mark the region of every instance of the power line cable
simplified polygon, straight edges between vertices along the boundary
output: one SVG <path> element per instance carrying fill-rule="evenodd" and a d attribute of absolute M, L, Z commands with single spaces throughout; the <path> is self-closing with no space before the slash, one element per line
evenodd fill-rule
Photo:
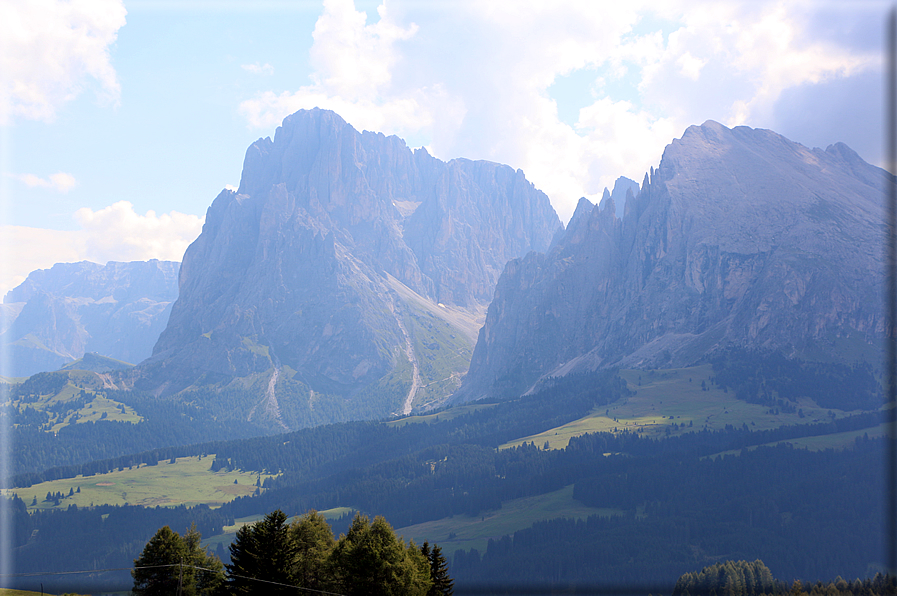
<path fill-rule="evenodd" d="M 99 573 L 113 571 L 127 571 L 139 569 L 152 569 L 176 567 L 185 567 L 214 573 L 217 570 L 214 570 L 193 565 L 183 565 L 179 563 L 177 564 L 170 564 L 147 566 L 138 566 L 123 568 L 112 568 L 58 572 L 36 572 L 12 574 L 0 574 L 0 578 L 16 578 L 42 576 Z M 313 589 L 240 575 L 232 574 L 228 576 L 237 578 L 305 591 L 332 596 L 346 596 L 342 594 Z"/>

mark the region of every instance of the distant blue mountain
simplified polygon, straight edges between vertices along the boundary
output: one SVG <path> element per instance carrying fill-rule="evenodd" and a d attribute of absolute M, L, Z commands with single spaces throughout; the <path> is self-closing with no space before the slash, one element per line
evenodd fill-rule
<path fill-rule="evenodd" d="M 104 265 L 88 262 L 55 264 L 51 269 L 33 271 L 23 283 L 7 293 L 2 306 L 4 321 L 0 341 L 6 344 L 10 357 L 0 375 L 7 377 L 29 376 L 37 372 L 55 370 L 91 352 L 121 361 L 135 363 L 150 356 L 153 346 L 168 320 L 172 304 L 177 297 L 179 262 L 151 260 L 144 262 L 110 262 Z"/>

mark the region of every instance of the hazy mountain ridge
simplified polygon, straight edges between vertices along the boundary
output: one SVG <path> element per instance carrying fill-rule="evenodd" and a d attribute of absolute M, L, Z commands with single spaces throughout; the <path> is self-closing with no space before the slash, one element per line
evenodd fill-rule
<path fill-rule="evenodd" d="M 659 168 L 647 176 L 638 195 L 627 200 L 623 220 L 616 218 L 614 201 L 607 196 L 598 207 L 582 198 L 566 230 L 547 254 L 532 254 L 509 263 L 500 280 L 459 399 L 525 389 L 541 376 L 613 365 L 632 367 L 682 366 L 693 362 L 727 345 L 780 350 L 791 356 L 851 360 L 876 354 L 884 330 L 881 237 L 881 209 L 887 181 L 884 171 L 868 164 L 842 143 L 813 151 L 770 131 L 739 127 L 731 130 L 711 121 L 691 128 L 666 148 Z"/>
<path fill-rule="evenodd" d="M 467 586 L 484 581 L 544 582 L 568 591 L 575 582 L 656 582 L 670 586 L 682 572 L 728 556 L 765 560 L 788 577 L 813 577 L 832 571 L 851 578 L 880 567 L 879 550 L 882 435 L 878 408 L 861 414 L 831 404 L 788 401 L 789 410 L 746 400 L 712 363 L 680 370 L 587 371 L 611 364 L 671 367 L 729 345 L 767 347 L 803 357 L 851 358 L 874 350 L 882 332 L 879 194 L 885 179 L 843 145 L 810 151 L 767 131 L 730 130 L 710 121 L 675 140 L 637 194 L 625 179 L 596 206 L 582 199 L 568 227 L 553 235 L 547 253 L 532 252 L 509 262 L 500 278 L 463 396 L 504 392 L 514 399 L 464 405 L 401 420 L 327 425 L 294 433 L 239 441 L 218 440 L 339 418 L 382 416 L 386 393 L 400 412 L 406 395 L 431 397 L 457 380 L 436 375 L 455 368 L 471 340 L 481 302 L 467 303 L 463 281 L 492 268 L 468 255 L 471 270 L 438 274 L 455 250 L 436 258 L 419 247 L 464 245 L 461 239 L 416 238 L 407 221 L 433 207 L 411 195 L 390 198 L 399 220 L 377 196 L 364 208 L 347 204 L 329 209 L 292 195 L 281 171 L 259 196 L 226 192 L 217 198 L 181 272 L 182 311 L 136 382 L 172 393 L 184 380 L 197 384 L 169 400 L 112 386 L 133 373 L 54 373 L 38 377 L 0 415 L 15 423 L 15 444 L 28 446 L 16 467 L 33 479 L 59 481 L 14 501 L 17 571 L 44 572 L 52 558 L 57 570 L 130 567 L 143 542 L 161 525 L 185 527 L 192 516 L 208 538 L 241 517 L 281 508 L 290 513 L 348 507 L 386 516 L 409 537 L 440 542 Z M 276 470 L 284 473 L 258 487 L 260 493 L 217 508 L 152 507 L 177 496 L 162 488 L 141 507 L 126 482 L 145 482 L 147 469 L 184 474 L 182 459 L 215 455 L 202 481 L 214 485 L 216 469 L 255 471 L 256 483 Z M 479 230 L 449 209 L 435 221 L 447 229 L 470 228 L 480 250 L 496 230 Z M 260 140 L 260 172 L 285 160 Z M 513 186 L 518 175 L 498 165 L 477 164 Z M 802 390 L 827 382 L 824 367 L 813 367 Z M 40 464 L 64 456 L 79 465 L 44 472 Z M 540 375 L 568 373 L 531 392 L 521 396 Z M 94 388 L 71 400 L 76 378 L 90 378 Z M 456 160 L 456 180 L 469 185 L 468 161 Z M 114 493 L 90 473 L 117 473 Z M 260 398 L 249 404 L 238 384 L 254 384 Z M 52 489 L 71 493 L 55 502 L 39 500 Z M 99 452 L 113 459 L 88 463 L 84 454 Z M 196 476 L 182 475 L 179 485 L 193 490 Z M 339 164 L 364 164 L 337 151 Z M 119 502 L 93 502 L 89 490 Z M 375 378 L 378 356 L 388 373 Z M 223 386 L 239 369 L 248 376 Z M 46 423 L 67 422 L 57 435 Z"/>
<path fill-rule="evenodd" d="M 310 394 L 353 395 L 384 380 L 406 358 L 411 364 L 407 410 L 413 399 L 424 359 L 436 356 L 422 352 L 408 325 L 414 304 L 427 303 L 428 317 L 453 327 L 451 339 L 469 335 L 469 323 L 455 324 L 483 312 L 506 261 L 534 250 L 546 250 L 556 232 L 562 227 L 546 196 L 527 182 L 522 172 L 498 164 L 457 159 L 446 163 L 430 156 L 424 149 L 410 150 L 400 138 L 356 130 L 331 111 L 300 111 L 284 120 L 273 139 L 261 139 L 248 148 L 239 191 L 223 191 L 210 206 L 201 236 L 187 249 L 181 270 L 179 297 L 151 358 L 137 372 L 136 386 L 168 395 L 196 383 L 221 382 L 284 371 L 272 384 L 273 388 L 285 378 L 301 384 Z M 460 364 L 447 365 L 443 372 L 460 380 L 470 355 Z M 448 347 L 427 341 L 433 351 Z M 451 349 L 472 350 L 471 344 Z"/>
<path fill-rule="evenodd" d="M 4 330 L 0 340 L 8 345 L 10 353 L 10 368 L 3 376 L 27 376 L 40 371 L 52 370 L 92 352 L 127 362 L 139 362 L 150 355 L 154 344 L 166 323 L 171 305 L 177 296 L 176 279 L 179 263 L 151 260 L 144 262 L 110 262 L 104 265 L 88 262 L 55 264 L 51 269 L 34 271 L 4 298 Z"/>

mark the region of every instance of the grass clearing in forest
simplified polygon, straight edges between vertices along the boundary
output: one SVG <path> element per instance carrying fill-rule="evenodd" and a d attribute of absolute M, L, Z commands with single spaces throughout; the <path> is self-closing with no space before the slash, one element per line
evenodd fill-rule
<path fill-rule="evenodd" d="M 476 548 L 483 554 L 490 538 L 498 540 L 501 536 L 512 534 L 516 531 L 528 528 L 538 521 L 560 518 L 584 519 L 592 515 L 608 517 L 624 514 L 623 510 L 588 507 L 572 498 L 573 484 L 556 491 L 538 496 L 520 498 L 503 502 L 501 509 L 489 511 L 476 516 L 459 515 L 396 529 L 396 533 L 406 540 L 413 540 L 419 545 L 425 541 L 438 544 L 449 559 L 456 550 Z"/>
<path fill-rule="evenodd" d="M 265 514 L 258 514 L 236 519 L 233 525 L 223 527 L 223 533 L 212 536 L 202 540 L 202 546 L 207 547 L 215 551 L 219 544 L 223 544 L 225 549 L 232 543 L 238 530 L 245 525 L 252 524 L 264 518 Z M 337 507 L 317 512 L 327 520 L 338 519 L 345 515 L 354 513 L 356 510 L 349 507 Z M 299 517 L 307 512 L 290 517 L 286 520 L 288 525 Z"/>
<path fill-rule="evenodd" d="M 172 464 L 166 459 L 151 467 L 145 464 L 108 473 L 50 481 L 24 488 L 4 489 L 3 494 L 17 494 L 25 503 L 29 511 L 66 508 L 73 504 L 80 508 L 106 504 L 115 505 L 169 506 L 206 504 L 215 507 L 241 496 L 254 494 L 259 477 L 258 473 L 221 470 L 217 472 L 209 471 L 215 455 L 208 455 L 202 458 L 195 456 L 179 458 Z M 64 496 L 56 506 L 53 501 L 45 501 L 47 494 L 61 492 Z M 262 482 L 272 475 L 261 475 Z"/>
<path fill-rule="evenodd" d="M 531 442 L 541 449 L 547 440 L 551 449 L 565 448 L 572 437 L 592 432 L 635 432 L 652 437 L 673 436 L 699 430 L 722 430 L 728 425 L 739 428 L 745 425 L 752 431 L 771 429 L 786 425 L 817 423 L 839 418 L 858 413 L 820 408 L 811 399 L 803 398 L 795 404 L 796 413 L 773 413 L 769 406 L 749 403 L 735 398 L 734 392 L 724 390 L 712 382 L 713 374 L 712 364 L 679 369 L 647 370 L 621 370 L 620 375 L 635 394 L 608 405 L 600 407 L 585 417 L 546 431 L 511 441 L 500 447 L 508 448 Z M 802 409 L 804 416 L 797 414 Z"/>
<path fill-rule="evenodd" d="M 462 406 L 454 407 L 438 413 L 426 415 L 414 415 L 391 421 L 384 423 L 390 426 L 402 427 L 408 424 L 423 423 L 433 423 L 441 421 L 451 420 L 460 416 L 483 409 L 493 407 L 498 404 L 472 404 Z"/>
<path fill-rule="evenodd" d="M 772 442 L 745 448 L 750 451 L 759 447 L 771 447 L 783 444 L 790 444 L 796 448 L 812 451 L 823 451 L 827 449 L 837 450 L 850 448 L 855 445 L 857 439 L 867 435 L 869 439 L 887 437 L 887 423 L 882 423 L 868 428 L 829 434 L 795 438 Z M 743 450 L 729 450 L 707 456 L 711 458 L 727 455 L 738 455 Z"/>
<path fill-rule="evenodd" d="M 40 426 L 41 430 L 55 433 L 70 424 L 96 422 L 102 420 L 137 423 L 144 419 L 130 406 L 107 398 L 103 393 L 96 374 L 84 371 L 68 371 L 70 380 L 56 394 L 45 394 L 34 400 L 17 400 L 13 402 L 13 407 L 49 413 L 49 422 Z M 87 388 L 76 385 L 75 382 L 84 384 Z"/>

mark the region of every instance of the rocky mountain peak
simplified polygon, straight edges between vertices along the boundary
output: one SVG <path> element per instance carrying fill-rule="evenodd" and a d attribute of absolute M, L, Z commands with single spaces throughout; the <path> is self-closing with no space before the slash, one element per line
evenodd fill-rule
<path fill-rule="evenodd" d="M 2 376 L 25 376 L 43 371 L 54 370 L 91 352 L 128 362 L 137 362 L 151 355 L 152 348 L 167 321 L 171 305 L 177 296 L 178 262 L 152 260 L 132 262 L 109 262 L 104 265 L 90 262 L 58 263 L 51 268 L 32 272 L 23 283 L 8 292 L 2 305 L 3 327 L 0 331 L 0 341 L 6 344 L 10 354 L 9 365 Z"/>
<path fill-rule="evenodd" d="M 879 248 L 882 199 L 890 178 L 842 144 L 824 150 L 806 148 L 771 131 L 741 127 L 730 129 L 710 120 L 700 126 L 691 126 L 665 149 L 659 168 L 650 168 L 637 195 L 629 188 L 623 220 L 581 201 L 566 231 L 547 254 L 510 262 L 500 281 L 459 399 L 525 389 L 541 376 L 608 366 L 682 366 L 729 346 L 782 350 L 786 355 L 840 360 L 875 359 L 884 325 L 881 306 L 883 262 Z"/>
<path fill-rule="evenodd" d="M 202 234 L 187 250 L 180 273 L 180 295 L 151 359 L 137 371 L 140 386 L 164 393 L 175 392 L 206 378 L 220 382 L 283 370 L 278 382 L 294 381 L 304 394 L 354 395 L 401 371 L 402 383 L 424 385 L 421 346 L 439 346 L 435 330 L 414 339 L 412 309 L 422 309 L 453 329 L 446 342 L 473 335 L 471 324 L 492 297 L 495 284 L 506 262 L 534 250 L 545 251 L 561 225 L 546 196 L 527 181 L 522 171 L 491 162 L 457 159 L 444 163 L 423 150 L 411 151 L 399 137 L 357 131 L 332 111 L 302 110 L 286 118 L 273 137 L 255 141 L 247 150 L 239 190 L 221 192 L 209 208 Z M 469 355 L 445 364 L 444 376 L 458 379 L 466 370 Z"/>

